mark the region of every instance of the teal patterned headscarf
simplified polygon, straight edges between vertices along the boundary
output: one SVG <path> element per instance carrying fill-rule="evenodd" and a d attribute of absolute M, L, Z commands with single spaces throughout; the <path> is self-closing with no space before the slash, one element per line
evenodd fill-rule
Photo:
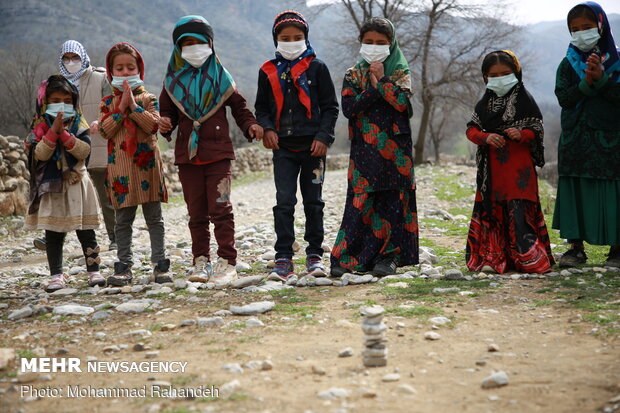
<path fill-rule="evenodd" d="M 170 97 L 181 112 L 194 121 L 194 127 L 189 140 L 189 156 L 191 160 L 197 154 L 200 124 L 210 118 L 236 89 L 235 83 L 231 75 L 222 65 L 216 55 L 213 45 L 213 31 L 208 21 L 202 16 L 191 15 L 181 18 L 177 23 L 173 31 L 173 37 L 174 47 L 169 62 L 164 82 L 164 86 Z M 194 37 L 210 45 L 214 53 L 198 69 L 191 65 L 181 57 L 181 39 L 189 36 Z"/>

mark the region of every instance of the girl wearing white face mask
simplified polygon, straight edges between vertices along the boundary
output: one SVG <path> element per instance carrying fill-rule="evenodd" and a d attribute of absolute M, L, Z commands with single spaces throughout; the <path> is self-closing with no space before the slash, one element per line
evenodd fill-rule
<path fill-rule="evenodd" d="M 394 27 L 388 19 L 374 18 L 362 24 L 359 37 L 361 44 L 360 54 L 363 58 L 345 73 L 342 91 L 342 106 L 344 115 L 348 118 L 351 144 L 347 195 L 341 226 L 331 254 L 331 275 L 340 276 L 346 272 L 367 271 L 376 276 L 382 277 L 395 273 L 398 266 L 416 265 L 419 261 L 417 212 L 410 121 L 412 110 L 410 99 L 412 95 L 410 71 L 407 60 L 399 48 Z"/>
<path fill-rule="evenodd" d="M 213 28 L 203 16 L 191 16 L 182 17 L 176 24 L 172 34 L 173 46 L 160 97 L 160 112 L 162 117 L 159 126 L 160 133 L 169 138 L 172 131 L 178 127 L 175 148 L 175 163 L 179 169 L 179 175 L 189 213 L 189 228 L 191 236 L 194 264 L 189 281 L 206 282 L 210 280 L 223 288 L 230 284 L 237 276 L 235 267 L 237 255 L 235 247 L 233 210 L 230 198 L 231 178 L 231 161 L 235 159 L 233 144 L 230 134 L 226 108 L 229 107 L 236 122 L 248 140 L 262 139 L 262 129 L 252 114 L 247 108 L 246 101 L 237 90 L 232 76 L 220 62 L 215 52 Z M 217 257 L 211 257 L 209 227 L 212 222 L 218 246 Z"/>
<path fill-rule="evenodd" d="M 510 270 L 533 273 L 549 272 L 554 262 L 551 252 L 549 238 L 539 200 L 536 171 L 534 167 L 544 165 L 542 115 L 535 101 L 525 88 L 521 80 L 521 67 L 515 55 L 511 51 L 503 50 L 490 53 L 483 59 L 482 72 L 486 87 L 485 94 L 477 104 L 467 130 L 467 138 L 478 146 L 476 158 L 478 168 L 477 179 L 477 190 L 466 248 L 466 260 L 469 271 L 484 271 L 503 273 Z"/>
<path fill-rule="evenodd" d="M 596 2 L 586 2 L 576 6 L 569 11 L 567 21 L 571 39 L 566 56 L 558 66 L 555 92 L 562 110 L 561 122 L 562 130 L 558 147 L 558 171 L 559 177 L 553 224 L 553 228 L 560 230 L 560 236 L 568 240 L 571 246 L 558 262 L 562 268 L 586 263 L 587 257 L 584 247 L 584 242 L 595 245 L 611 246 L 605 266 L 620 267 L 620 58 L 606 14 Z M 598 261 L 595 265 L 604 265 Z"/>
<path fill-rule="evenodd" d="M 86 122 L 90 125 L 91 151 L 88 166 L 88 170 L 97 192 L 101 207 L 108 236 L 110 249 L 116 249 L 114 229 L 115 223 L 115 212 L 107 198 L 105 186 L 105 173 L 107 165 L 107 141 L 101 137 L 98 131 L 99 104 L 102 98 L 112 94 L 112 90 L 106 76 L 105 68 L 91 65 L 89 55 L 82 44 L 74 40 L 67 40 L 61 47 L 58 60 L 58 67 L 61 74 L 75 85 L 79 91 L 79 98 L 80 108 Z M 45 248 L 44 239 L 35 239 L 35 245 L 40 248 Z"/>

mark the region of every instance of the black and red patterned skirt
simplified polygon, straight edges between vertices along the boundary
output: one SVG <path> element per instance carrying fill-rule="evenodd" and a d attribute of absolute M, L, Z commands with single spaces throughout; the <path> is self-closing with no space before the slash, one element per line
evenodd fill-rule
<path fill-rule="evenodd" d="M 466 249 L 466 258 L 468 269 L 472 271 L 481 271 L 484 266 L 488 266 L 498 273 L 513 271 L 532 273 L 542 273 L 549 272 L 554 262 L 551 250 L 549 237 L 544 218 L 539 202 L 519 199 L 504 201 L 495 201 L 491 203 L 490 212 L 485 209 L 483 202 L 475 202 L 468 237 Z"/>

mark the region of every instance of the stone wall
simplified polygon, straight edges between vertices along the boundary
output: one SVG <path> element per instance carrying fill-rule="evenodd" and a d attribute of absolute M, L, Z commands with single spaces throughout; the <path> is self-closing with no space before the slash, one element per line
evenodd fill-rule
<path fill-rule="evenodd" d="M 16 214 L 24 215 L 26 212 L 28 204 L 30 175 L 27 166 L 27 159 L 22 139 L 16 136 L 0 136 L 0 216 Z"/>
<path fill-rule="evenodd" d="M 22 139 L 16 136 L 0 136 L 0 217 L 14 214 L 23 215 L 27 212 L 29 193 L 29 182 L 30 176 L 27 166 L 27 159 Z M 246 147 L 235 150 L 237 159 L 233 164 L 233 177 L 239 177 L 251 173 L 271 171 L 272 166 L 272 151 L 263 150 L 257 147 Z M 166 179 L 169 191 L 173 195 L 182 195 L 182 189 L 178 177 L 178 169 L 174 164 L 174 150 L 168 150 L 162 154 Z M 328 155 L 327 168 L 331 170 L 336 169 L 342 169 L 348 167 L 348 155 L 344 154 Z"/>

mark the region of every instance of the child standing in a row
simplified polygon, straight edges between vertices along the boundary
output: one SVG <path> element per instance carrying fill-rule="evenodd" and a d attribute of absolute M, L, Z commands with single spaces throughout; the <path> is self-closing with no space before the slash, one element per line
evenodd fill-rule
<path fill-rule="evenodd" d="M 99 272 L 99 249 L 94 231 L 99 225 L 97 195 L 86 168 L 87 159 L 90 153 L 89 129 L 79 110 L 79 92 L 73 84 L 62 76 L 55 75 L 42 82 L 38 90 L 35 116 L 32 123 L 32 130 L 26 139 L 26 145 L 30 175 L 30 202 L 24 228 L 34 230 L 45 230 L 46 252 L 51 276 L 51 280 L 45 288 L 48 293 L 65 287 L 68 277 L 63 271 L 63 249 L 66 233 L 75 230 L 82 247 L 86 262 L 89 277 L 88 284 L 92 286 L 105 284 L 105 280 Z"/>
<path fill-rule="evenodd" d="M 265 130 L 264 146 L 273 150 L 274 175 L 277 205 L 273 209 L 277 239 L 275 244 L 276 256 L 275 267 L 270 276 L 285 281 L 294 272 L 293 261 L 293 244 L 295 240 L 294 217 L 298 176 L 303 199 L 306 225 L 304 238 L 309 244 L 306 250 L 306 268 L 309 275 L 327 276 L 322 260 L 324 236 L 322 186 L 324 178 L 326 153 L 328 148 L 334 141 L 334 130 L 338 114 L 338 104 L 328 67 L 316 55 L 308 39 L 308 24 L 299 12 L 287 11 L 276 16 L 272 30 L 274 43 L 277 47 L 275 59 L 265 62 L 259 71 L 258 86 L 255 108 L 258 121 Z"/>
<path fill-rule="evenodd" d="M 142 209 L 149 233 L 151 244 L 151 260 L 155 265 L 151 280 L 160 283 L 171 282 L 169 273 L 170 260 L 165 258 L 164 233 L 164 224 L 162 215 L 161 202 L 167 202 L 168 195 L 163 176 L 162 163 L 156 136 L 159 118 L 159 110 L 157 98 L 143 87 L 144 65 L 142 57 L 134 47 L 127 43 L 119 43 L 111 48 L 106 57 L 107 75 L 115 94 L 104 98 L 100 105 L 100 132 L 102 137 L 108 140 L 108 163 L 106 177 L 108 196 L 116 212 L 115 234 L 118 247 L 118 261 L 114 265 L 114 275 L 108 277 L 108 284 L 119 286 L 128 285 L 132 279 L 133 254 L 131 246 L 132 242 L 133 224 L 138 205 L 142 205 Z"/>
<path fill-rule="evenodd" d="M 234 218 L 230 199 L 231 183 L 231 162 L 235 157 L 226 116 L 226 106 L 230 107 L 234 118 L 247 139 L 262 139 L 263 131 L 250 111 L 246 108 L 246 100 L 238 92 L 233 78 L 220 62 L 215 53 L 213 29 L 205 18 L 200 16 L 184 16 L 175 26 L 172 36 L 174 46 L 169 62 L 160 98 L 161 110 L 160 132 L 167 137 L 178 125 L 178 132 L 175 147 L 175 164 L 179 169 L 179 175 L 189 215 L 189 227 L 192 239 L 192 251 L 194 258 L 194 269 L 188 280 L 196 282 L 214 281 L 221 289 L 237 278 L 236 267 L 237 252 L 234 243 Z M 209 223 L 214 224 L 214 232 L 218 245 L 216 265 L 211 265 Z"/>

